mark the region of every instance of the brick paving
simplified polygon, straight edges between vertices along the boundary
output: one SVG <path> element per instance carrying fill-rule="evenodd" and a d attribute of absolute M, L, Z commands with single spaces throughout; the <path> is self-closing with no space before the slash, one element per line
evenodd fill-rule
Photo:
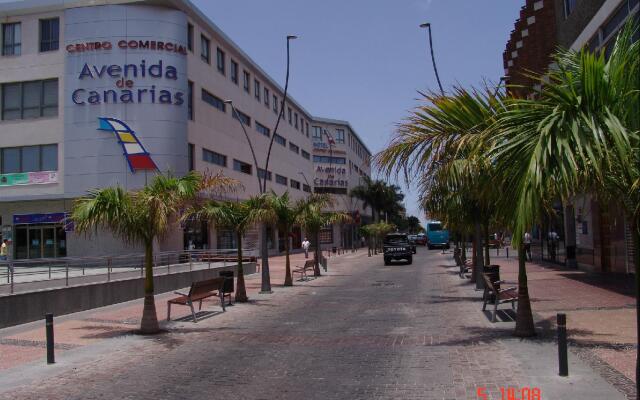
<path fill-rule="evenodd" d="M 282 288 L 282 261 L 272 261 L 274 294 L 258 296 L 259 274 L 247 278 L 250 303 L 233 305 L 223 314 L 212 300 L 202 308 L 211 314 L 195 324 L 186 319 L 164 324 L 167 333 L 145 337 L 131 334 L 141 310 L 140 301 L 71 316 L 57 323 L 56 336 L 59 341 L 73 347 L 58 352 L 56 366 L 44 366 L 42 362 L 25 363 L 13 360 L 0 376 L 0 399 L 46 398 L 51 399 L 180 399 L 184 398 L 263 399 L 478 399 L 477 390 L 484 387 L 490 399 L 499 399 L 500 387 L 539 387 L 545 399 L 581 398 L 586 399 L 620 399 L 624 397 L 578 358 L 570 357 L 571 377 L 559 379 L 555 374 L 556 362 L 555 344 L 547 340 L 522 341 L 512 337 L 513 322 L 490 323 L 480 309 L 479 294 L 451 268 L 450 256 L 420 248 L 413 265 L 383 266 L 381 256 L 369 258 L 361 252 L 329 259 L 329 274 L 321 278 L 296 284 L 294 288 Z M 35 346 L 24 349 L 41 351 L 38 357 L 44 357 L 38 342 L 42 341 L 42 326 L 0 334 L 0 355 L 9 346 L 22 349 L 14 340 L 33 341 Z M 157 299 L 159 316 L 165 317 L 165 294 Z M 188 309 L 176 308 L 176 316 L 188 315 Z M 301 264 L 302 256 L 295 255 L 293 264 Z"/>

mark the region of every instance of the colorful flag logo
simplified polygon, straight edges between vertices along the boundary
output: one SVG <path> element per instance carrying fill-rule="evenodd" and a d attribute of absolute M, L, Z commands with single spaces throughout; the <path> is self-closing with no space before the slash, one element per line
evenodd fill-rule
<path fill-rule="evenodd" d="M 129 166 L 132 173 L 141 170 L 158 170 L 156 165 L 137 137 L 134 131 L 129 128 L 125 123 L 115 118 L 99 117 L 99 130 L 109 131 L 114 133 L 122 147 Z"/>

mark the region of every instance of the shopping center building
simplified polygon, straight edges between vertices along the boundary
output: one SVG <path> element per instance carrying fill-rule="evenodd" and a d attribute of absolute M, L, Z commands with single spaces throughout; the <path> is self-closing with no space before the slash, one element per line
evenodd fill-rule
<path fill-rule="evenodd" d="M 241 200 L 259 192 L 257 174 L 267 178 L 267 187 L 279 193 L 288 190 L 294 200 L 315 191 L 336 194 L 335 208 L 355 215 L 353 225 L 327 228 L 322 240 L 325 247 L 349 246 L 356 237 L 356 221 L 368 212 L 358 203 L 347 194 L 363 175 L 370 176 L 370 152 L 348 122 L 316 117 L 288 95 L 283 118 L 277 133 L 272 131 L 283 101 L 283 89 L 196 7 L 186 0 L 112 1 L 86 1 L 29 0 L 0 5 L 2 52 L 0 58 L 0 224 L 3 238 L 11 240 L 11 255 L 14 259 L 112 254 L 137 251 L 104 231 L 93 237 L 77 234 L 69 217 L 74 200 L 91 189 L 117 185 L 130 189 L 140 189 L 157 171 L 181 175 L 192 169 L 213 173 L 220 172 L 239 181 L 245 187 L 231 198 Z M 178 226 L 157 247 L 164 251 L 198 248 L 231 248 L 235 245 L 232 232 L 204 223 L 193 222 Z M 241 123 L 247 128 L 259 165 L 264 166 L 270 139 L 275 135 L 268 171 L 256 169 Z M 266 230 L 272 254 L 284 248 L 284 237 L 272 226 Z M 258 243 L 258 228 L 248 232 L 246 243 L 251 247 Z M 305 234 L 296 228 L 291 239 L 295 249 Z M 237 113 L 224 101 L 232 100 Z"/>

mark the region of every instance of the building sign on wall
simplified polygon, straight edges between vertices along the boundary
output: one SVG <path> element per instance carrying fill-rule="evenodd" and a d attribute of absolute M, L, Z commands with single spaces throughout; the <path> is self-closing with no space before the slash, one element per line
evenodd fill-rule
<path fill-rule="evenodd" d="M 13 173 L 0 175 L 0 186 L 17 186 L 22 185 L 45 184 L 56 183 L 58 180 L 58 175 L 57 171 L 43 171 L 41 172 Z"/>

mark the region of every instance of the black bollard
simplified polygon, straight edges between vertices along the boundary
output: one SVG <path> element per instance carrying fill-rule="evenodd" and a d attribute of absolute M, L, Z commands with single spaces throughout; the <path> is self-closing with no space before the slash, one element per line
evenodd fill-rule
<path fill-rule="evenodd" d="M 45 315 L 46 327 L 46 337 L 47 359 L 47 364 L 55 364 L 54 345 L 54 337 L 53 316 L 52 312 Z"/>
<path fill-rule="evenodd" d="M 566 314 L 558 313 L 557 316 L 557 323 L 558 345 L 559 369 L 559 375 L 564 377 L 568 376 L 568 367 L 567 344 L 566 321 Z"/>

